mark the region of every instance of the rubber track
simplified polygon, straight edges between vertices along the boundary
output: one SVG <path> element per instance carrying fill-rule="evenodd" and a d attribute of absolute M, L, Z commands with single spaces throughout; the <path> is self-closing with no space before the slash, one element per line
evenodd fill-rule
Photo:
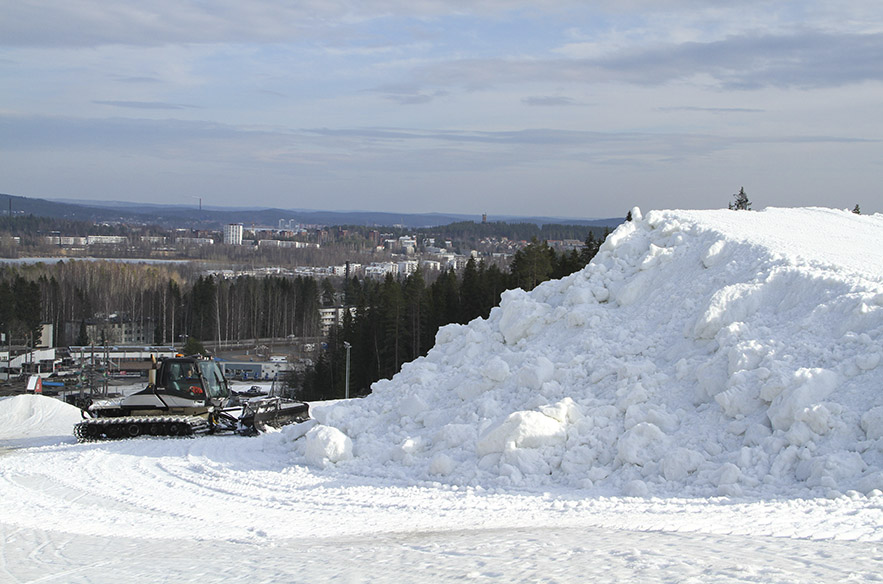
<path fill-rule="evenodd" d="M 130 416 L 126 417 L 97 418 L 85 420 L 75 425 L 74 434 L 79 442 L 87 442 L 126 439 L 136 437 L 147 436 L 183 437 L 207 433 L 210 428 L 208 422 L 204 418 L 193 416 Z"/>

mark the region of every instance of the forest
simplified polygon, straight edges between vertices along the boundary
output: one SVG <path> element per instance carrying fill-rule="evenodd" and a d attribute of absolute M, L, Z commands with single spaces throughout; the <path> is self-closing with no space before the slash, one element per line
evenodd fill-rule
<path fill-rule="evenodd" d="M 528 291 L 547 280 L 563 277 L 581 269 L 595 256 L 602 242 L 589 232 L 582 250 L 558 253 L 546 244 L 535 239 L 526 247 L 516 253 L 507 272 L 472 258 L 460 274 L 450 270 L 444 272 L 430 284 L 426 283 L 420 270 L 402 280 L 387 276 L 383 281 L 348 279 L 344 291 L 346 304 L 356 306 L 355 317 L 345 314 L 343 324 L 331 330 L 327 350 L 322 352 L 316 365 L 304 374 L 291 373 L 286 381 L 300 399 L 310 401 L 344 397 L 346 389 L 346 353 L 348 344 L 350 353 L 350 395 L 367 394 L 373 381 L 393 376 L 403 364 L 426 354 L 433 344 L 438 328 L 451 323 L 466 323 L 478 317 L 487 317 L 505 290 L 518 287 Z"/>
<path fill-rule="evenodd" d="M 193 263 L 129 263 L 108 261 L 68 260 L 51 263 L 7 264 L 0 268 L 0 328 L 11 344 L 32 345 L 41 323 L 54 324 L 56 346 L 102 344 L 106 339 L 85 337 L 85 322 L 116 317 L 152 330 L 153 344 L 181 346 L 186 338 L 198 341 L 234 341 L 253 338 L 316 337 L 321 335 L 318 307 L 343 304 L 355 308 L 353 316 L 346 314 L 343 325 L 332 330 L 326 347 L 311 370 L 290 377 L 287 381 L 292 391 L 304 399 L 327 399 L 343 396 L 345 384 L 345 342 L 351 346 L 351 393 L 366 393 L 373 381 L 393 376 L 403 364 L 427 353 L 440 326 L 451 323 L 465 323 L 477 317 L 486 317 L 507 289 L 518 287 L 529 290 L 545 280 L 564 276 L 582 268 L 593 257 L 602 241 L 589 232 L 582 249 L 559 253 L 537 238 L 515 254 L 507 270 L 472 258 L 459 274 L 452 269 L 438 273 L 430 283 L 420 269 L 405 278 L 387 277 L 383 280 L 353 278 L 336 280 L 278 276 L 225 278 L 201 273 Z"/>
<path fill-rule="evenodd" d="M 180 263 L 158 264 L 140 264 L 106 261 L 67 260 L 49 264 L 6 265 L 0 269 L 0 331 L 7 333 L 12 344 L 30 345 L 41 323 L 54 324 L 56 346 L 104 344 L 105 338 L 83 338 L 82 327 L 76 327 L 77 333 L 69 333 L 72 324 L 115 317 L 152 331 L 150 342 L 159 345 L 179 344 L 187 337 L 208 341 L 227 341 L 261 337 L 318 336 L 319 286 L 314 278 L 255 277 L 243 276 L 228 279 L 197 274 L 194 266 Z"/>

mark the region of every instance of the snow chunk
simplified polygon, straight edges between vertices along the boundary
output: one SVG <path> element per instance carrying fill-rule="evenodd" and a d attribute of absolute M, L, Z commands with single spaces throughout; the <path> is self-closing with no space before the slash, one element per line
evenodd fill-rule
<path fill-rule="evenodd" d="M 550 307 L 543 303 L 535 301 L 529 294 L 520 289 L 515 289 L 504 292 L 501 297 L 499 327 L 506 344 L 513 345 L 530 335 L 536 327 L 541 325 L 544 317 L 548 312 Z"/>
<path fill-rule="evenodd" d="M 863 415 L 861 419 L 861 428 L 865 433 L 868 440 L 877 440 L 883 437 L 883 406 L 874 407 Z"/>
<path fill-rule="evenodd" d="M 702 453 L 687 448 L 678 447 L 663 458 L 661 466 L 663 475 L 667 481 L 684 481 L 691 473 L 695 472 L 706 459 Z"/>
<path fill-rule="evenodd" d="M 496 382 L 501 382 L 509 376 L 510 372 L 509 365 L 504 360 L 497 356 L 495 356 L 487 363 L 482 367 L 481 372 L 482 375 L 489 380 Z"/>
<path fill-rule="evenodd" d="M 867 465 L 857 452 L 840 451 L 826 455 L 813 457 L 798 464 L 796 470 L 796 477 L 800 480 L 805 481 L 808 486 L 818 486 L 837 489 L 841 483 L 846 483 L 848 479 L 856 479 L 867 469 Z"/>
<path fill-rule="evenodd" d="M 325 467 L 338 462 L 353 459 L 353 445 L 351 439 L 338 429 L 330 426 L 317 425 L 306 433 L 304 452 L 305 457 L 310 464 L 321 467 Z"/>
<path fill-rule="evenodd" d="M 648 422 L 642 422 L 624 433 L 618 442 L 617 451 L 618 458 L 624 462 L 640 466 L 644 466 L 651 462 L 659 460 L 664 455 L 668 448 L 668 437 L 655 425 Z"/>
<path fill-rule="evenodd" d="M 530 411 L 519 411 L 511 414 L 501 423 L 490 428 L 479 438 L 476 444 L 476 453 L 480 456 L 496 452 L 518 448 L 538 448 L 546 445 L 563 443 L 566 435 L 564 425 L 558 420 L 540 412 Z"/>
<path fill-rule="evenodd" d="M 712 298 L 702 315 L 697 319 L 694 329 L 694 334 L 697 339 L 714 338 L 718 331 L 730 324 L 749 320 L 752 315 L 757 312 L 764 302 L 763 287 L 758 284 L 749 284 L 741 283 L 728 286 L 717 291 Z"/>
<path fill-rule="evenodd" d="M 457 465 L 456 461 L 445 453 L 440 453 L 435 455 L 430 463 L 429 472 L 434 475 L 442 475 L 442 476 L 451 474 Z"/>
<path fill-rule="evenodd" d="M 415 419 L 422 413 L 428 409 L 428 405 L 420 395 L 410 395 L 400 402 L 399 408 L 402 415 Z"/>
<path fill-rule="evenodd" d="M 532 366 L 526 366 L 519 371 L 518 377 L 519 383 L 523 386 L 533 390 L 537 390 L 541 388 L 544 383 L 552 379 L 555 368 L 554 364 L 547 358 L 540 355 Z"/>
<path fill-rule="evenodd" d="M 818 368 L 801 368 L 794 374 L 791 385 L 774 399 L 768 410 L 767 415 L 775 430 L 787 431 L 797 419 L 799 414 L 817 404 L 829 396 L 836 388 L 839 382 L 839 377 L 834 371 Z"/>
<path fill-rule="evenodd" d="M 702 256 L 702 264 L 707 268 L 711 268 L 723 262 L 725 259 L 726 254 L 724 252 L 727 246 L 726 240 L 719 240 L 714 242 Z"/>
<path fill-rule="evenodd" d="M 555 404 L 541 407 L 540 410 L 543 414 L 563 424 L 569 424 L 584 418 L 579 406 L 572 399 L 568 397 Z"/>

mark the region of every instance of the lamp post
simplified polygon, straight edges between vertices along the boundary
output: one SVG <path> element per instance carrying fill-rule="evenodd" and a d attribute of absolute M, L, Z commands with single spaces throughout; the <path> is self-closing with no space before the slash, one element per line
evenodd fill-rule
<path fill-rule="evenodd" d="M 349 392 L 350 370 L 350 356 L 351 344 L 345 341 L 344 346 L 346 350 L 346 362 L 345 385 L 345 398 L 349 400 Z"/>

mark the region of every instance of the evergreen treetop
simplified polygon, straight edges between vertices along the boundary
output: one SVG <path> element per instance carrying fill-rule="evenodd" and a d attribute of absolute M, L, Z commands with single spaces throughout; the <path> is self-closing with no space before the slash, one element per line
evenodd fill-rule
<path fill-rule="evenodd" d="M 748 198 L 744 190 L 744 187 L 740 187 L 740 192 L 734 195 L 735 201 L 729 204 L 729 210 L 751 210 L 751 203 Z"/>

